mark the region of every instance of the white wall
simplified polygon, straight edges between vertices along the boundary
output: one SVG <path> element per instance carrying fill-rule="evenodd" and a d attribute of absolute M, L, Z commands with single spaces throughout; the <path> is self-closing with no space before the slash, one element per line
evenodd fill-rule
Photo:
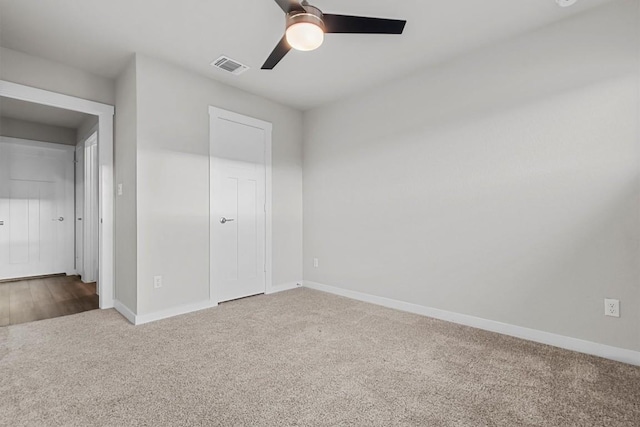
<path fill-rule="evenodd" d="M 123 304 L 133 313 L 137 313 L 137 231 L 136 186 L 137 134 L 137 104 L 136 63 L 134 57 L 116 81 L 115 147 L 115 156 L 114 160 L 115 174 L 114 180 L 116 188 L 118 184 L 123 184 L 123 194 L 115 197 L 115 298 Z"/>
<path fill-rule="evenodd" d="M 213 105 L 273 123 L 273 282 L 275 286 L 301 280 L 302 276 L 302 114 L 295 110 L 189 72 L 164 62 L 138 55 L 136 63 L 137 83 L 137 164 L 138 314 L 146 314 L 186 304 L 209 301 L 209 125 L 208 106 Z M 163 275 L 163 288 L 153 289 L 154 275 Z"/>
<path fill-rule="evenodd" d="M 50 125 L 5 117 L 0 117 L 0 136 L 4 136 L 38 141 L 58 143 L 68 145 L 76 145 L 77 135 L 76 129 Z"/>
<path fill-rule="evenodd" d="M 82 70 L 6 48 L 0 47 L 0 79 L 64 94 L 113 105 L 115 101 L 115 82 L 111 79 L 98 76 Z"/>
<path fill-rule="evenodd" d="M 634 350 L 640 350 L 640 238 L 639 135 L 639 41 L 638 1 L 622 1 L 506 42 L 489 47 L 350 98 L 304 114 L 304 276 L 305 280 Z M 603 317 L 603 298 L 621 299 L 621 319 Z M 313 268 L 313 257 L 319 258 L 319 268 Z"/>

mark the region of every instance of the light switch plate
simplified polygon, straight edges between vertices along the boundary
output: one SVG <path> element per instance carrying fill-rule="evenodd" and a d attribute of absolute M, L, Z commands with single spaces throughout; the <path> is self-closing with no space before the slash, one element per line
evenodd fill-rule
<path fill-rule="evenodd" d="M 154 288 L 156 288 L 157 289 L 162 287 L 162 276 L 154 276 Z"/>

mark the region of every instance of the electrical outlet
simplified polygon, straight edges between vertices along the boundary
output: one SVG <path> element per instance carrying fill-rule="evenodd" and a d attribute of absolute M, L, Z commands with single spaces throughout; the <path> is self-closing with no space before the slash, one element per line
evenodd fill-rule
<path fill-rule="evenodd" d="M 313 260 L 313 264 L 314 268 L 318 268 L 319 264 L 318 258 L 314 258 Z"/>
<path fill-rule="evenodd" d="M 123 194 L 123 185 L 124 184 L 121 183 L 117 184 L 117 194 L 118 196 L 122 196 Z"/>
<path fill-rule="evenodd" d="M 620 317 L 620 304 L 619 300 L 613 299 L 606 299 L 604 300 L 605 308 L 605 314 L 606 316 L 615 317 Z"/>
<path fill-rule="evenodd" d="M 162 287 L 162 276 L 154 276 L 153 281 L 155 290 Z"/>

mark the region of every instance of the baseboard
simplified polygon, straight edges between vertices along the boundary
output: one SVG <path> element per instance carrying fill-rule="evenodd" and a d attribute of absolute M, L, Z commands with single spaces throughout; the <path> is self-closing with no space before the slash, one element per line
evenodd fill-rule
<path fill-rule="evenodd" d="M 114 303 L 114 308 L 134 325 L 139 325 L 176 316 L 215 307 L 219 304 L 208 301 L 184 305 L 143 315 L 136 315 L 122 303 L 116 300 Z M 273 287 L 264 294 L 271 294 L 293 289 L 301 286 L 302 281 L 281 284 Z"/>
<path fill-rule="evenodd" d="M 136 315 L 126 306 L 121 302 L 117 300 L 114 300 L 114 308 L 131 323 L 135 325 L 136 323 Z"/>
<path fill-rule="evenodd" d="M 289 290 L 294 289 L 298 287 L 301 287 L 303 282 L 302 280 L 299 281 L 286 283 L 271 287 L 272 288 L 264 293 L 268 295 L 276 293 Z"/>
<path fill-rule="evenodd" d="M 196 303 L 183 305 L 155 312 L 142 315 L 136 315 L 134 324 L 139 325 L 176 316 L 198 311 L 205 309 L 212 308 L 218 306 L 217 302 L 205 301 Z"/>
<path fill-rule="evenodd" d="M 640 352 L 606 345 L 538 330 L 508 324 L 467 315 L 433 308 L 345 289 L 305 280 L 303 283 L 305 287 L 369 303 L 451 322 L 540 343 L 634 365 L 640 366 Z"/>

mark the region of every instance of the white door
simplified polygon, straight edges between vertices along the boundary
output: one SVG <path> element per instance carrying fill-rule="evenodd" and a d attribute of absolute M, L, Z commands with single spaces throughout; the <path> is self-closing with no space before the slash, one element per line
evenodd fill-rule
<path fill-rule="evenodd" d="M 56 145 L 22 142 L 4 138 L 0 143 L 0 279 L 14 278 L 73 272 L 73 147 L 55 149 Z"/>
<path fill-rule="evenodd" d="M 210 209 L 211 221 L 211 286 L 212 298 L 218 302 L 231 300 L 266 292 L 266 162 L 267 144 L 271 136 L 271 124 L 223 110 L 211 108 L 211 188 L 211 205 Z"/>
<path fill-rule="evenodd" d="M 83 246 L 84 236 L 83 238 L 84 222 L 84 144 L 80 144 L 76 146 L 75 155 L 75 238 L 75 268 L 78 275 L 82 276 L 84 271 L 83 262 Z"/>
<path fill-rule="evenodd" d="M 82 281 L 86 283 L 96 282 L 98 275 L 99 216 L 98 209 L 98 147 L 97 132 L 94 132 L 84 143 L 84 150 L 83 163 L 84 169 L 83 188 L 84 192 L 83 199 L 83 242 L 82 246 L 83 250 L 83 260 Z"/>

